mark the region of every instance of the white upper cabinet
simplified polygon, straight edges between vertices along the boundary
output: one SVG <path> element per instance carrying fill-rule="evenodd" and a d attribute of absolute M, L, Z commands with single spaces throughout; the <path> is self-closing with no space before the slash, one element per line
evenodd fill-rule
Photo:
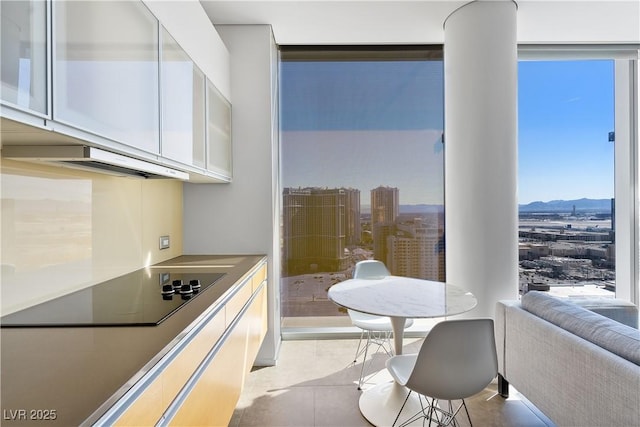
<path fill-rule="evenodd" d="M 205 76 L 168 32 L 162 27 L 161 34 L 161 72 L 162 148 L 161 153 L 163 157 L 189 165 L 205 169 Z"/>
<path fill-rule="evenodd" d="M 27 1 L 23 0 L 11 1 L 2 0 L 0 4 L 1 56 L 1 98 L 3 103 L 40 115 L 46 116 L 48 112 L 47 103 L 47 9 L 45 1 Z"/>
<path fill-rule="evenodd" d="M 10 121 L 18 122 L 17 131 L 2 132 L 2 142 L 11 145 L 49 143 L 86 144 L 179 169 L 188 173 L 191 182 L 229 182 L 231 178 L 231 122 L 229 53 L 199 2 L 190 1 L 80 0 L 0 0 L 1 57 L 0 116 L 3 127 Z"/>
<path fill-rule="evenodd" d="M 53 119 L 72 126 L 150 153 L 159 153 L 159 94 L 158 21 L 142 3 L 135 1 L 53 1 L 52 5 L 53 13 Z"/>
<path fill-rule="evenodd" d="M 232 176 L 232 156 L 231 123 L 231 105 L 220 93 L 211 82 L 207 81 L 207 114 L 208 118 L 207 135 L 207 169 L 210 171 L 230 179 Z"/>

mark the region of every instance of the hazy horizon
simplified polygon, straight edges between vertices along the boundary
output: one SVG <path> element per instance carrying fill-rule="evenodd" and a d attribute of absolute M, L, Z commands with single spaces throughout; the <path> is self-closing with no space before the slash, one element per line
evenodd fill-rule
<path fill-rule="evenodd" d="M 282 187 L 303 187 L 356 188 L 360 190 L 362 204 L 370 203 L 370 190 L 382 185 L 399 188 L 400 204 L 444 204 L 444 148 L 442 136 L 444 126 L 443 61 L 335 62 L 286 62 L 282 64 L 282 102 L 281 123 Z M 608 133 L 614 130 L 613 60 L 585 61 L 519 61 L 518 107 L 518 202 L 523 205 L 538 201 L 590 199 L 609 199 L 613 197 L 614 169 L 614 144 L 608 141 Z"/>

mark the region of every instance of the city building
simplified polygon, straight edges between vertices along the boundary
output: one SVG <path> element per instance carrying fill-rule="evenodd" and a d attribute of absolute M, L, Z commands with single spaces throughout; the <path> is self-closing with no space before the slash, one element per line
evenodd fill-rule
<path fill-rule="evenodd" d="M 283 270 L 289 275 L 321 271 L 339 271 L 348 268 L 349 262 L 347 246 L 358 240 L 360 235 L 360 227 L 359 190 L 343 189 L 304 188 L 300 189 L 284 188 L 283 196 Z"/>
<path fill-rule="evenodd" d="M 395 222 L 399 215 L 399 189 L 397 188 L 379 186 L 371 191 L 371 208 L 372 222 L 374 225 L 380 223 L 391 223 Z"/>
<path fill-rule="evenodd" d="M 399 189 L 397 188 L 379 186 L 371 191 L 371 219 L 374 249 L 374 259 L 386 262 L 389 250 L 387 246 L 387 237 L 392 234 L 395 223 L 399 215 Z"/>
<path fill-rule="evenodd" d="M 385 262 L 393 275 L 412 277 L 437 281 L 442 281 L 445 271 L 440 243 L 442 236 L 442 230 L 425 224 L 422 220 L 417 219 L 412 222 L 398 223 L 393 228 L 393 233 L 387 236 L 387 245 L 388 251 Z"/>
<path fill-rule="evenodd" d="M 361 213 L 360 190 L 354 189 L 344 189 L 346 201 L 345 200 L 346 230 L 346 244 L 347 248 L 352 248 L 358 245 L 361 241 L 362 232 L 361 221 Z"/>

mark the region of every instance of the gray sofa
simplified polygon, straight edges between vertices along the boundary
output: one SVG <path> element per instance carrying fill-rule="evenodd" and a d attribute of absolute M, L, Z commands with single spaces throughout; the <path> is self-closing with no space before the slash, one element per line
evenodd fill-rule
<path fill-rule="evenodd" d="M 533 291 L 523 295 L 520 301 L 499 301 L 496 306 L 495 330 L 499 369 L 499 393 L 507 398 L 510 383 L 558 426 L 640 426 L 640 332 L 638 328 L 638 308 L 632 304 L 617 300 L 576 300 L 552 297 L 546 293 Z"/>

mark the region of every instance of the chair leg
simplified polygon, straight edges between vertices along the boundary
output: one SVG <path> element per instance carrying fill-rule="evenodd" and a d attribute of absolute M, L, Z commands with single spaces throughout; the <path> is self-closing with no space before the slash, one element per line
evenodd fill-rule
<path fill-rule="evenodd" d="M 367 360 L 368 349 L 370 344 L 371 336 L 371 332 L 367 330 L 367 338 L 364 349 L 364 355 L 362 363 L 360 375 L 358 385 L 358 390 L 361 390 L 364 379 L 364 373 L 365 367 Z"/>
<path fill-rule="evenodd" d="M 438 426 L 440 425 L 440 420 L 436 411 L 437 399 L 433 398 L 431 400 L 429 416 L 429 426 L 431 426 L 431 422 L 432 422 L 434 418 L 434 416 Z"/>
<path fill-rule="evenodd" d="M 361 329 L 361 333 L 357 348 L 354 356 L 354 360 L 353 363 L 357 363 L 357 359 L 360 354 L 360 348 L 363 338 L 365 331 Z"/>
<path fill-rule="evenodd" d="M 391 340 L 392 332 L 385 332 L 379 331 L 381 332 L 377 332 L 376 341 L 377 346 L 378 344 L 378 349 L 382 348 L 389 357 L 393 356 Z"/>
<path fill-rule="evenodd" d="M 405 399 L 392 425 L 392 427 L 394 427 L 399 418 L 399 417 L 407 402 L 412 391 L 410 389 L 409 391 L 406 398 Z"/>
<path fill-rule="evenodd" d="M 369 347 L 373 345 L 377 345 L 377 352 L 381 347 L 390 358 L 393 354 L 390 339 L 391 333 L 383 331 L 376 331 L 362 330 L 360 339 L 353 363 L 357 363 L 357 360 L 360 355 L 363 355 L 363 358 L 360 375 L 358 383 L 358 390 L 361 390 L 363 385 Z M 365 341 L 363 345 L 361 344 L 363 340 Z M 372 363 L 369 360 L 368 364 Z M 366 333 L 366 339 L 364 338 Z"/>
<path fill-rule="evenodd" d="M 472 423 L 466 403 L 462 398 L 461 403 L 457 408 L 454 408 L 452 401 L 447 401 L 447 410 L 438 407 L 438 399 L 433 399 L 431 404 L 432 410 L 432 414 L 430 414 L 430 422 L 435 418 L 438 427 L 449 426 L 457 427 L 459 424 L 456 418 L 461 409 L 464 408 L 470 425 L 472 427 Z M 439 416 L 439 412 L 442 416 L 441 420 Z"/>
<path fill-rule="evenodd" d="M 469 423 L 469 425 L 472 427 L 472 423 L 468 409 L 464 400 L 463 398 L 462 403 L 463 404 Z"/>
<path fill-rule="evenodd" d="M 417 393 L 420 405 L 420 409 L 417 413 L 410 415 L 399 424 L 398 427 L 405 427 L 413 425 L 419 420 L 422 419 L 422 424 L 424 427 L 429 419 L 429 427 L 432 421 L 436 421 L 437 427 L 442 425 L 436 411 L 434 409 L 434 405 L 437 399 L 431 398 L 431 402 L 428 397 Z M 410 390 L 391 427 L 395 426 L 407 403 L 411 390 Z"/>

